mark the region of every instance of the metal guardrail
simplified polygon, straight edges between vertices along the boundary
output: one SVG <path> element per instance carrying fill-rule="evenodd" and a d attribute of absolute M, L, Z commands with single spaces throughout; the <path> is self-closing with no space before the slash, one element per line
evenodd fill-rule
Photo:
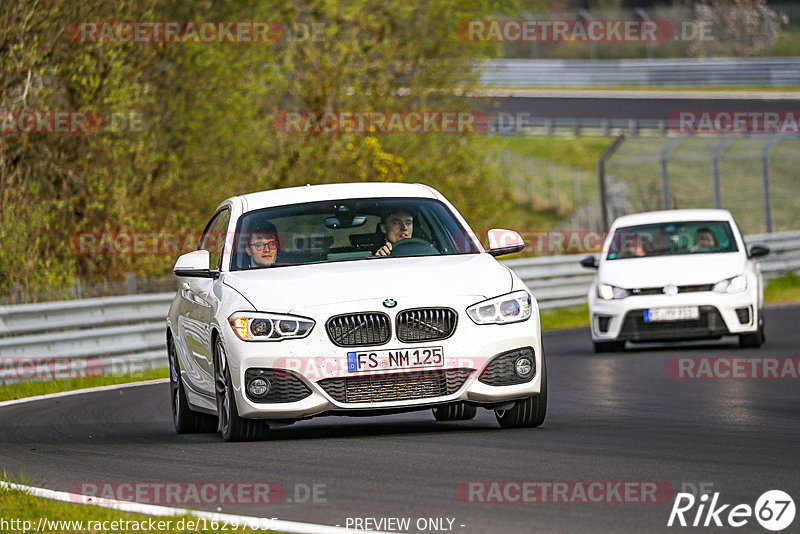
<path fill-rule="evenodd" d="M 0 383 L 15 381 L 8 376 L 6 362 L 25 360 L 32 362 L 47 360 L 71 361 L 78 359 L 102 362 L 103 372 L 107 373 L 163 367 L 167 365 L 165 341 L 165 318 L 174 293 L 148 294 L 8 306 L 0 306 Z M 515 271 L 532 289 L 542 309 L 574 305 L 583 303 L 595 272 L 582 268 L 578 262 L 585 254 L 568 254 L 544 257 L 510 260 L 503 263 Z M 762 243 L 771 247 L 772 253 L 759 261 L 764 277 L 769 278 L 791 271 L 800 272 L 800 230 L 782 233 L 745 236 L 748 243 Z"/>
<path fill-rule="evenodd" d="M 587 302 L 587 293 L 593 279 L 595 271 L 584 268 L 578 264 L 580 259 L 591 254 L 566 254 L 555 256 L 510 260 L 503 263 L 517 273 L 532 290 L 538 301 L 541 309 L 554 308 L 582 304 Z M 769 246 L 772 251 L 769 255 L 757 260 L 765 279 L 769 279 L 790 272 L 800 272 L 800 230 L 780 233 L 751 235 L 745 236 L 745 240 L 748 246 L 758 243 Z"/>
<path fill-rule="evenodd" d="M 688 59 L 564 60 L 495 59 L 486 61 L 479 67 L 481 84 L 488 87 L 507 87 L 522 88 L 545 87 L 671 86 L 679 87 L 692 86 L 706 87 L 717 86 L 800 86 L 800 58 L 753 58 Z"/>
<path fill-rule="evenodd" d="M 56 373 L 55 362 L 71 362 L 88 374 L 110 374 L 128 371 L 139 371 L 166 366 L 165 337 L 165 318 L 174 293 L 150 294 L 4 306 L 0 306 L 0 383 L 10 383 L 27 376 L 21 373 L 29 371 L 41 377 Z M 50 367 L 37 368 L 34 362 L 51 361 Z"/>

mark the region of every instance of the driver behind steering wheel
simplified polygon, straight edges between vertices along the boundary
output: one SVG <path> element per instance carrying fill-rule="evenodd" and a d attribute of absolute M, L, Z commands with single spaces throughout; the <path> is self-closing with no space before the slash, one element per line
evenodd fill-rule
<path fill-rule="evenodd" d="M 413 214 L 408 210 L 401 208 L 397 208 L 383 213 L 381 222 L 379 228 L 383 234 L 386 242 L 375 254 L 375 256 L 389 256 L 392 251 L 392 245 L 399 240 L 411 238 L 413 233 Z"/>

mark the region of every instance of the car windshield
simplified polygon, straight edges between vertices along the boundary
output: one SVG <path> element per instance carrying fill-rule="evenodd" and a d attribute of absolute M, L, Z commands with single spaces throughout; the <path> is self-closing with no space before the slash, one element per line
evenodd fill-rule
<path fill-rule="evenodd" d="M 729 223 L 722 221 L 689 221 L 652 224 L 619 228 L 615 231 L 609 247 L 606 259 L 611 260 L 670 255 L 703 254 L 736 252 L 738 248 Z"/>
<path fill-rule="evenodd" d="M 237 270 L 366 259 L 381 260 L 393 257 L 468 254 L 476 254 L 480 250 L 450 210 L 438 200 L 416 198 L 349 199 L 298 204 L 256 210 L 242 214 L 237 224 L 231 268 Z M 392 243 L 391 255 L 386 257 L 375 254 L 388 242 Z"/>

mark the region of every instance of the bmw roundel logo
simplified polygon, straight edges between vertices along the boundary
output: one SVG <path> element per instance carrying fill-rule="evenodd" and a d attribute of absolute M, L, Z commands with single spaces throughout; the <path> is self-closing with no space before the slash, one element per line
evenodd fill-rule
<path fill-rule="evenodd" d="M 396 306 L 397 305 L 397 301 L 393 299 L 389 298 L 388 298 L 383 301 L 383 305 L 388 308 L 392 308 Z"/>
<path fill-rule="evenodd" d="M 669 285 L 664 286 L 663 291 L 664 294 L 669 296 L 673 296 L 677 295 L 678 291 L 678 287 L 676 285 L 672 284 L 667 284 Z"/>

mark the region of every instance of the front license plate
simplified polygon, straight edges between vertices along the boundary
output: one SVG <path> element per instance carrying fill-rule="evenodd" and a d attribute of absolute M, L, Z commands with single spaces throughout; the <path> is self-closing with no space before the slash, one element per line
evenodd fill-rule
<path fill-rule="evenodd" d="M 699 318 L 699 307 L 695 306 L 687 306 L 683 307 L 667 307 L 647 309 L 644 310 L 644 322 L 668 321 L 689 320 L 694 320 Z"/>
<path fill-rule="evenodd" d="M 347 352 L 348 372 L 371 371 L 439 367 L 443 367 L 443 347 L 420 347 L 412 349 L 395 349 L 368 351 Z"/>

